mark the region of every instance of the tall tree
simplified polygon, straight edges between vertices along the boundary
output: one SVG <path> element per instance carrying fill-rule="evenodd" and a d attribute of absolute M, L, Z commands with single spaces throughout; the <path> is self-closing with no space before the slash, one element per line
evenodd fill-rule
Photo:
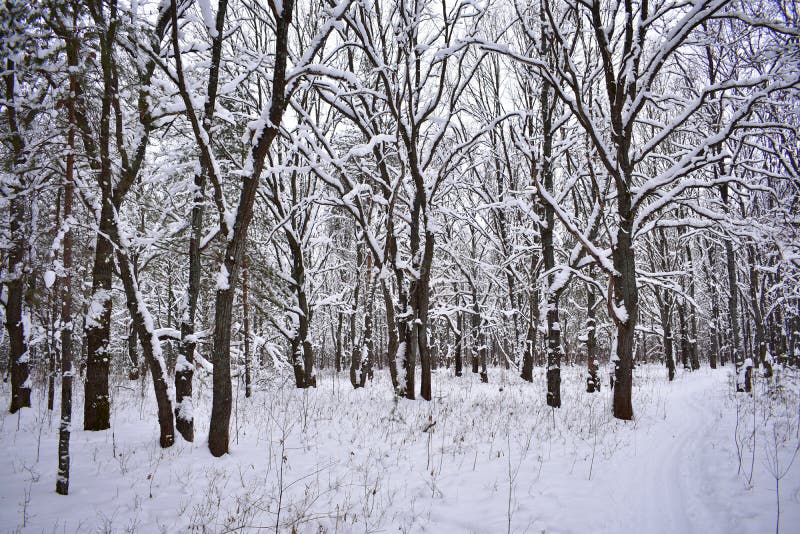
<path fill-rule="evenodd" d="M 307 49 L 300 53 L 291 73 L 287 69 L 290 53 L 290 33 L 294 19 L 294 0 L 284 0 L 283 2 L 271 1 L 269 5 L 274 22 L 275 34 L 274 62 L 272 68 L 270 103 L 264 107 L 257 125 L 252 132 L 251 142 L 239 191 L 239 198 L 233 213 L 232 226 L 227 229 L 223 260 L 217 280 L 212 353 L 214 366 L 212 411 L 209 432 L 209 449 L 213 455 L 220 456 L 228 452 L 230 415 L 232 402 L 230 363 L 230 347 L 234 293 L 246 242 L 248 228 L 253 216 L 253 208 L 263 169 L 272 144 L 279 134 L 281 122 L 293 93 L 302 77 L 308 73 L 307 69 L 322 49 L 328 36 L 333 29 L 334 21 L 340 18 L 349 4 L 349 0 L 344 0 L 328 12 L 327 18 Z"/>
<path fill-rule="evenodd" d="M 78 78 L 76 71 L 79 63 L 78 53 L 77 10 L 72 8 L 70 13 L 61 19 L 69 22 L 70 28 L 63 28 L 68 67 L 69 95 L 66 100 L 68 118 L 67 148 L 63 194 L 63 210 L 62 269 L 60 287 L 60 321 L 61 385 L 60 416 L 58 450 L 58 469 L 56 485 L 56 493 L 66 496 L 69 492 L 70 468 L 70 437 L 72 414 L 73 359 L 72 350 L 73 322 L 71 279 L 73 231 L 71 227 L 72 207 L 74 192 L 75 150 L 76 146 L 75 109 L 74 96 L 77 92 Z"/>
<path fill-rule="evenodd" d="M 565 227 L 611 279 L 607 300 L 609 313 L 616 326 L 615 355 L 614 417 L 630 420 L 633 416 L 631 398 L 634 341 L 639 303 L 635 239 L 657 225 L 653 217 L 674 205 L 678 196 L 691 189 L 717 186 L 717 181 L 689 178 L 698 170 L 715 165 L 724 158 L 711 148 L 731 136 L 735 128 L 748 117 L 753 106 L 774 92 L 796 83 L 796 76 L 787 65 L 775 64 L 771 73 L 713 84 L 700 82 L 697 97 L 677 98 L 669 113 L 657 117 L 660 99 L 676 97 L 667 84 L 670 68 L 678 63 L 702 23 L 722 12 L 728 0 L 696 0 L 688 4 L 651 6 L 649 1 L 619 3 L 605 10 L 600 2 L 559 6 L 543 0 L 544 22 L 556 49 L 556 65 L 488 40 L 481 41 L 484 48 L 506 54 L 534 68 L 548 82 L 588 136 L 600 162 L 613 181 L 613 217 L 605 219 L 612 250 L 605 251 L 572 224 L 573 214 L 558 198 L 543 196 Z M 743 93 L 720 124 L 705 133 L 694 132 L 696 140 L 688 146 L 671 143 L 675 136 L 691 132 L 685 128 L 705 112 L 704 103 L 712 96 L 733 90 Z M 666 157 L 669 165 L 652 165 Z M 591 76 L 595 66 L 602 76 Z M 657 168 L 655 176 L 644 171 Z"/>
<path fill-rule="evenodd" d="M 9 227 L 10 250 L 7 255 L 7 273 L 3 279 L 8 292 L 5 301 L 5 324 L 9 337 L 9 357 L 11 368 L 11 395 L 10 412 L 15 413 L 23 407 L 31 407 L 31 383 L 29 379 L 29 364 L 28 339 L 30 332 L 26 331 L 27 313 L 24 309 L 26 233 L 25 229 L 26 211 L 26 148 L 24 139 L 18 113 L 20 106 L 17 95 L 17 66 L 10 53 L 5 59 L 4 86 L 5 113 L 8 129 L 3 137 L 4 143 L 10 146 L 11 160 L 6 166 L 9 179 L 4 181 L 4 196 L 8 199 L 10 216 Z M 7 17 L 24 21 L 21 5 L 12 5 Z"/>

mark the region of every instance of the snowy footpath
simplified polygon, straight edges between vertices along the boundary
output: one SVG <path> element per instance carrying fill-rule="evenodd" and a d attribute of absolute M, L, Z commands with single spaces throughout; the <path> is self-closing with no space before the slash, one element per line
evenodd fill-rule
<path fill-rule="evenodd" d="M 238 398 L 232 423 L 232 453 L 218 460 L 210 456 L 202 439 L 160 450 L 150 389 L 127 381 L 113 390 L 113 432 L 73 432 L 71 493 L 67 498 L 54 494 L 58 413 L 50 415 L 40 401 L 20 417 L 3 414 L 0 423 L 0 529 L 4 532 L 273 532 L 588 533 L 775 533 L 779 496 L 781 533 L 800 533 L 800 457 L 792 464 L 798 445 L 798 376 L 786 370 L 777 381 L 757 381 L 757 396 L 731 394 L 730 368 L 681 374 L 670 384 L 662 366 L 642 366 L 635 371 L 635 422 L 621 422 L 610 417 L 610 391 L 592 395 L 583 392 L 584 369 L 564 368 L 563 407 L 555 411 L 544 406 L 544 378 L 540 372 L 533 384 L 523 383 L 509 371 L 493 370 L 488 386 L 470 375 L 457 379 L 443 371 L 435 375 L 433 402 L 395 400 L 383 376 L 365 389 L 353 391 L 344 377 L 321 373 L 316 391 L 297 391 L 287 381 L 263 380 L 252 399 Z M 210 402 L 207 377 L 197 384 L 197 436 L 206 435 Z M 81 428 L 82 400 L 76 397 L 76 428 Z"/>

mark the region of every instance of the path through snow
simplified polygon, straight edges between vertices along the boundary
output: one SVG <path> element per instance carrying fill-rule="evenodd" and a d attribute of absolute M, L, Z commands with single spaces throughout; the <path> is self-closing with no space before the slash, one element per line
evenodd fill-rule
<path fill-rule="evenodd" d="M 637 433 L 635 455 L 629 467 L 619 471 L 628 475 L 619 482 L 632 491 L 630 503 L 636 503 L 634 524 L 643 525 L 642 531 L 652 533 L 674 533 L 691 534 L 695 532 L 708 533 L 706 522 L 690 516 L 690 511 L 699 510 L 704 511 L 703 495 L 698 491 L 699 476 L 703 473 L 701 461 L 702 456 L 697 453 L 711 437 L 716 422 L 712 403 L 703 401 L 717 392 L 709 390 L 708 380 L 697 380 L 698 376 L 684 375 L 681 383 L 673 384 L 664 406 L 664 417 L 645 433 Z"/>
<path fill-rule="evenodd" d="M 488 386 L 467 375 L 458 380 L 445 371 L 434 374 L 434 402 L 393 400 L 387 378 L 379 374 L 369 388 L 352 391 L 344 379 L 321 373 L 317 390 L 297 392 L 289 383 L 265 382 L 252 399 L 239 398 L 232 431 L 232 454 L 214 460 L 204 447 L 210 401 L 206 392 L 196 399 L 197 443 L 179 442 L 165 452 L 158 448 L 153 401 L 125 388 L 115 391 L 114 432 L 82 432 L 80 420 L 74 422 L 71 496 L 54 495 L 57 427 L 40 400 L 20 417 L 0 414 L 0 531 L 106 531 L 167 532 L 252 530 L 256 527 L 287 532 L 363 532 L 498 533 L 502 532 L 557 533 L 717 534 L 774 532 L 775 506 L 774 480 L 766 468 L 763 435 L 745 467 L 754 466 L 751 488 L 737 471 L 735 402 L 729 392 L 729 369 L 680 374 L 675 382 L 668 383 L 662 366 L 637 367 L 634 384 L 635 422 L 620 422 L 610 417 L 610 391 L 592 395 L 583 392 L 583 368 L 564 368 L 563 407 L 555 412 L 544 405 L 544 372 L 529 385 L 505 370 L 492 370 Z M 782 533 L 800 532 L 800 460 L 782 480 Z M 797 426 L 797 404 L 786 403 L 786 420 Z M 796 400 L 797 379 L 785 381 Z M 79 396 L 73 413 L 82 414 Z M 788 441 L 782 447 L 790 451 L 796 442 Z M 434 420 L 433 432 L 421 432 Z"/>

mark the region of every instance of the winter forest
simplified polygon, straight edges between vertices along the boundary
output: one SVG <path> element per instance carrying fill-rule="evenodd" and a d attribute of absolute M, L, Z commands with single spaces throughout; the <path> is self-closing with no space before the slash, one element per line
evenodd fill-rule
<path fill-rule="evenodd" d="M 0 336 L 0 450 L 0 530 L 11 532 L 632 532 L 799 532 L 800 509 L 800 4 L 786 0 L 5 0 L 0 7 L 0 271 L 3 330 Z"/>

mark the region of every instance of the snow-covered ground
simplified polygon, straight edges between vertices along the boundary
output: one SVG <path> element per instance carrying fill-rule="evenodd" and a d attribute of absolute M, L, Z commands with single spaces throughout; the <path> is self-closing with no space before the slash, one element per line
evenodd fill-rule
<path fill-rule="evenodd" d="M 767 381 L 759 381 L 757 396 L 731 395 L 730 369 L 680 374 L 670 385 L 661 366 L 642 366 L 635 371 L 635 422 L 622 423 L 610 417 L 610 391 L 592 395 L 584 393 L 583 369 L 564 368 L 563 408 L 553 411 L 545 406 L 542 370 L 531 385 L 504 370 L 492 370 L 488 386 L 468 374 L 458 380 L 444 371 L 435 374 L 433 402 L 394 400 L 383 373 L 368 388 L 353 391 L 344 377 L 321 373 L 317 390 L 297 391 L 287 382 L 263 381 L 252 399 L 238 398 L 232 423 L 232 453 L 218 460 L 208 454 L 205 443 L 210 405 L 209 388 L 197 383 L 197 443 L 178 442 L 168 450 L 159 449 L 151 390 L 126 382 L 114 389 L 112 430 L 100 432 L 73 431 L 71 493 L 67 498 L 55 494 L 57 411 L 50 417 L 40 400 L 20 417 L 3 413 L 0 423 L 0 527 L 3 531 L 58 532 L 151 532 L 272 530 L 306 532 L 373 532 L 690 533 L 775 532 L 777 483 L 772 473 L 784 471 L 798 445 L 798 380 L 785 371 L 779 389 L 766 393 Z M 800 532 L 800 458 L 780 479 L 781 533 Z M 76 397 L 74 428 L 81 428 L 82 401 Z"/>

